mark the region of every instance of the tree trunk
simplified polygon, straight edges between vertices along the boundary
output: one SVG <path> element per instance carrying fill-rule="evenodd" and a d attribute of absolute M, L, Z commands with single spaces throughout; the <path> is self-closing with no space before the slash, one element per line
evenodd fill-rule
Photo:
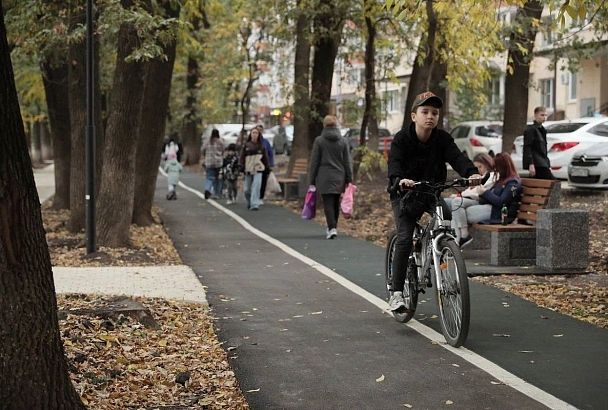
<path fill-rule="evenodd" d="M 68 60 L 69 64 L 68 71 L 69 109 L 71 138 L 70 143 L 71 148 L 70 159 L 70 204 L 70 220 L 68 226 L 73 233 L 84 229 L 85 217 L 85 148 L 86 114 L 86 91 L 85 87 L 86 73 L 86 45 L 84 40 L 77 43 L 71 43 L 68 52 Z M 74 29 L 80 24 L 85 24 L 84 9 L 81 7 L 71 9 L 70 20 L 70 30 Z"/>
<path fill-rule="evenodd" d="M 542 13 L 543 5 L 538 1 L 528 1 L 522 8 L 518 9 L 516 17 L 517 27 L 521 27 L 522 32 L 514 30 L 511 36 L 507 64 L 511 65 L 512 70 L 506 69 L 505 86 L 505 106 L 503 124 L 502 151 L 510 153 L 512 150 L 514 139 L 523 132 L 527 119 L 530 66 L 535 37 L 538 30 L 538 25 L 532 24 L 530 20 L 535 19 L 539 20 Z M 521 47 L 527 51 L 522 53 Z"/>
<path fill-rule="evenodd" d="M 56 209 L 68 209 L 70 202 L 69 194 L 70 190 L 70 117 L 69 104 L 68 81 L 68 65 L 66 61 L 61 62 L 56 65 L 49 59 L 45 59 L 41 64 L 41 69 L 45 91 L 46 98 L 53 143 L 55 174 L 55 195 L 53 201 L 53 207 Z"/>
<path fill-rule="evenodd" d="M 367 144 L 368 148 L 374 151 L 378 149 L 379 142 L 376 103 L 375 65 L 375 41 L 377 32 L 371 17 L 365 17 L 367 33 L 367 37 L 365 55 L 365 108 L 360 133 L 360 145 L 362 146 Z M 371 134 L 368 139 L 366 136 L 368 125 Z"/>
<path fill-rule="evenodd" d="M 298 11 L 296 30 L 296 42 L 294 64 L 294 102 L 293 106 L 294 120 L 294 137 L 292 143 L 292 152 L 290 158 L 288 169 L 288 174 L 290 176 L 297 158 L 309 158 L 308 141 L 308 131 L 310 115 L 309 95 L 310 89 L 309 81 L 310 65 L 310 22 L 305 10 L 301 9 L 303 0 L 299 0 L 297 5 Z"/>
<path fill-rule="evenodd" d="M 85 409 L 70 380 L 59 332 L 56 300 L 50 259 L 43 226 L 38 195 L 36 190 L 22 122 L 6 36 L 2 6 L 0 4 L 0 90 L 0 151 L 0 341 L 0 407 L 14 409 Z"/>
<path fill-rule="evenodd" d="M 407 127 L 411 122 L 410 110 L 414 100 L 417 95 L 426 91 L 431 91 L 446 102 L 446 87 L 447 65 L 436 56 L 436 48 L 441 47 L 442 41 L 437 41 L 436 37 L 440 30 L 440 26 L 435 13 L 432 0 L 426 0 L 426 6 L 427 16 L 429 25 L 426 39 L 424 38 L 420 41 L 417 56 L 412 71 L 409 84 L 404 115 L 403 127 Z M 447 114 L 448 105 L 444 105 L 444 109 L 441 110 L 439 122 L 439 127 L 442 126 L 443 119 Z"/>
<path fill-rule="evenodd" d="M 373 151 L 377 151 L 379 142 L 376 103 L 375 64 L 375 41 L 377 33 L 376 28 L 371 18 L 366 15 L 365 19 L 367 34 L 364 62 L 365 60 L 365 105 L 363 117 L 360 130 L 359 143 L 360 147 L 366 146 Z M 362 153 L 356 149 L 353 158 L 353 167 L 354 179 L 357 180 L 359 167 L 362 160 Z M 365 4 L 366 14 L 371 6 L 366 0 Z M 367 133 L 368 127 L 370 132 L 369 138 L 367 138 Z"/>
<path fill-rule="evenodd" d="M 330 0 L 321 0 L 319 10 L 324 10 L 318 14 L 314 20 L 316 36 L 311 86 L 311 95 L 310 99 L 311 115 L 307 145 L 310 153 L 315 138 L 320 135 L 323 128 L 322 122 L 324 117 L 329 113 L 329 106 L 335 59 L 340 44 L 343 24 L 343 12 Z"/>
<path fill-rule="evenodd" d="M 197 106 L 197 99 L 198 83 L 200 76 L 199 71 L 198 62 L 193 56 L 188 56 L 188 70 L 186 80 L 187 84 L 186 113 L 183 121 L 182 132 L 182 139 L 184 151 L 184 161 L 186 165 L 198 164 L 200 160 L 201 136 L 198 128 L 199 118 Z"/>
<path fill-rule="evenodd" d="M 41 155 L 42 161 L 53 160 L 53 148 L 51 134 L 49 128 L 48 122 L 43 120 L 40 124 L 40 135 L 41 151 Z"/>
<path fill-rule="evenodd" d="M 97 215 L 98 243 L 103 246 L 116 247 L 129 245 L 129 229 L 133 214 L 135 175 L 135 155 L 137 140 L 131 137 L 138 128 L 137 120 L 141 109 L 144 85 L 143 80 L 144 64 L 140 62 L 126 62 L 125 59 L 141 44 L 135 27 L 131 22 L 121 23 L 118 36 L 117 61 L 114 76 L 111 107 L 106 132 L 103 168 L 99 194 Z M 126 9 L 132 5 L 132 0 L 121 0 L 122 6 Z"/>
<path fill-rule="evenodd" d="M 146 226 L 154 223 L 151 213 L 155 190 L 161 151 L 165 130 L 171 85 L 171 81 L 176 51 L 176 43 L 174 42 L 164 47 L 164 52 L 167 57 L 166 61 L 159 59 L 152 60 L 146 64 L 146 72 L 143 102 L 139 124 L 138 138 L 136 154 L 136 165 L 133 216 L 133 222 L 139 225 Z"/>

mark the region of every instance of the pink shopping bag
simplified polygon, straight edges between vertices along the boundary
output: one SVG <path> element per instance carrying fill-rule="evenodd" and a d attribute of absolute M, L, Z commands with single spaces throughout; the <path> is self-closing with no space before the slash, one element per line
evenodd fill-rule
<path fill-rule="evenodd" d="M 352 217 L 354 209 L 355 195 L 357 188 L 353 183 L 349 183 L 346 188 L 344 193 L 342 197 L 340 206 L 343 214 L 346 219 Z"/>
<path fill-rule="evenodd" d="M 309 220 L 314 218 L 316 214 L 316 188 L 314 185 L 310 185 L 306 194 L 304 204 L 301 215 L 302 219 L 307 219 Z"/>

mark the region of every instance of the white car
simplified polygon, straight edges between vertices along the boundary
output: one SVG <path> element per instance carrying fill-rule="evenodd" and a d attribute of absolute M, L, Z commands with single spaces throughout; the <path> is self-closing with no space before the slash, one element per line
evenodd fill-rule
<path fill-rule="evenodd" d="M 240 132 L 243 127 L 243 124 L 209 124 L 205 129 L 202 135 L 202 141 L 203 145 L 207 140 L 208 142 L 210 136 L 213 129 L 218 129 L 222 142 L 225 147 L 232 143 L 236 143 L 238 137 Z M 245 130 L 248 132 L 256 125 L 254 124 L 245 124 Z"/>
<path fill-rule="evenodd" d="M 495 154 L 501 151 L 502 141 L 502 121 L 471 121 L 457 124 L 450 132 L 456 144 L 462 152 L 466 153 L 468 157 L 473 159 L 478 153 Z"/>
<path fill-rule="evenodd" d="M 556 178 L 566 180 L 568 177 L 568 167 L 571 162 L 574 155 L 579 151 L 585 150 L 596 143 L 608 141 L 608 117 L 587 117 L 577 119 L 556 121 L 545 126 L 547 133 L 547 141 L 548 155 L 551 165 L 551 169 L 553 174 Z M 521 175 L 526 175 L 528 170 L 523 170 L 522 160 L 523 148 L 523 136 L 520 136 L 515 139 L 512 157 L 517 168 Z"/>
<path fill-rule="evenodd" d="M 585 150 L 579 151 L 574 155 L 568 169 L 568 181 L 571 186 L 578 188 L 608 188 L 608 137 L 607 141 L 595 144 Z"/>

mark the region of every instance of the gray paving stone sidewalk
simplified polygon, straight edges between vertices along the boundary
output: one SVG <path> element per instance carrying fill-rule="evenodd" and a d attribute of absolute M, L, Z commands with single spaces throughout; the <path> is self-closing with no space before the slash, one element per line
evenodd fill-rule
<path fill-rule="evenodd" d="M 118 267 L 53 267 L 54 282 L 57 293 L 78 293 L 154 297 L 167 299 L 188 301 L 207 305 L 205 289 L 190 267 L 185 265 L 170 265 L 168 266 Z M 41 203 L 49 199 L 54 193 L 54 167 L 52 163 L 47 166 L 33 170 L 36 185 Z"/>

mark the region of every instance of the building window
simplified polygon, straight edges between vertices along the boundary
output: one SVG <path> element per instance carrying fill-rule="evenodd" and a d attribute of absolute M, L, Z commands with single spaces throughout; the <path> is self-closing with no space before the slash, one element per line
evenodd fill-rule
<path fill-rule="evenodd" d="M 542 30 L 541 28 L 542 34 L 542 46 L 549 46 L 553 44 L 554 40 L 553 36 L 552 21 L 551 16 L 548 16 L 541 18 Z"/>
<path fill-rule="evenodd" d="M 572 101 L 577 99 L 577 73 L 571 73 L 573 72 L 569 73 L 569 81 L 568 83 L 569 85 L 568 90 L 569 100 Z"/>
<path fill-rule="evenodd" d="M 541 99 L 540 104 L 548 108 L 553 108 L 553 79 L 541 79 L 540 82 L 540 89 Z"/>
<path fill-rule="evenodd" d="M 491 105 L 500 105 L 501 103 L 500 87 L 501 83 L 501 78 L 492 78 L 488 83 L 488 103 Z"/>
<path fill-rule="evenodd" d="M 384 93 L 384 101 L 387 113 L 388 112 L 390 112 L 399 111 L 400 107 L 399 100 L 399 90 L 391 90 Z"/>

